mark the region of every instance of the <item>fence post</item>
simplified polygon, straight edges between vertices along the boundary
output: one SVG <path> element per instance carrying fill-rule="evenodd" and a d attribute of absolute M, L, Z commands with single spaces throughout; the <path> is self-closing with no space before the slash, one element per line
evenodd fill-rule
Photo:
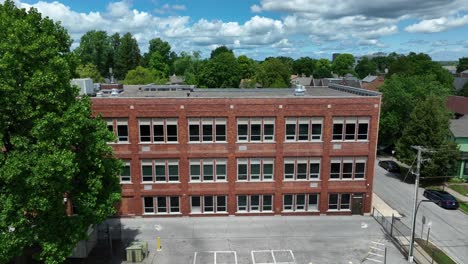
<path fill-rule="evenodd" d="M 375 217 L 375 212 L 374 214 L 375 210 L 375 207 L 373 207 L 372 210 L 372 216 Z"/>

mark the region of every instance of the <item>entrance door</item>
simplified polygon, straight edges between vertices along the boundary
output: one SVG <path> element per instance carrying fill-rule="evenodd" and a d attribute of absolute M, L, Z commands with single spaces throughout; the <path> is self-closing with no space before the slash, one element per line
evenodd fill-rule
<path fill-rule="evenodd" d="M 352 213 L 353 215 L 357 214 L 361 215 L 362 214 L 363 206 L 363 195 L 361 194 L 353 194 L 352 199 Z"/>

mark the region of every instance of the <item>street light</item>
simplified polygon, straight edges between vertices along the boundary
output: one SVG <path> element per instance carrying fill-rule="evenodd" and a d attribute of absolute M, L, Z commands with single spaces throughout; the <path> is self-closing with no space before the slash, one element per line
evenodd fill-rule
<path fill-rule="evenodd" d="M 414 219 L 412 231 L 410 244 L 410 248 L 409 252 L 408 261 L 412 263 L 413 262 L 414 254 L 414 246 L 415 228 L 415 222 L 416 222 Z M 416 219 L 416 217 L 420 204 L 424 202 L 433 202 L 430 200 L 420 200 L 418 204 L 415 211 L 414 216 L 414 218 L 415 219 Z"/>

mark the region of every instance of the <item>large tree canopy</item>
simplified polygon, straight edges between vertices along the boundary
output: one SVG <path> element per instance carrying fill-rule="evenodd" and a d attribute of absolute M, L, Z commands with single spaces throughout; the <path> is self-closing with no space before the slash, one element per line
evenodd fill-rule
<path fill-rule="evenodd" d="M 65 29 L 48 18 L 42 18 L 40 13 L 34 9 L 27 11 L 16 7 L 12 1 L 7 0 L 0 7 L 0 190 L 0 263 L 5 263 L 29 249 L 38 249 L 38 256 L 47 263 L 62 263 L 66 257 L 70 255 L 77 242 L 85 237 L 89 225 L 101 222 L 115 211 L 114 203 L 118 202 L 120 195 L 118 177 L 122 163 L 113 156 L 112 148 L 105 143 L 113 139 L 113 135 L 107 131 L 105 123 L 97 119 L 91 118 L 90 101 L 87 97 L 81 99 L 77 98 L 77 90 L 69 84 L 74 70 L 69 49 L 71 41 Z M 68 216 L 64 196 L 77 207 L 77 215 Z"/>
<path fill-rule="evenodd" d="M 112 67 L 113 58 L 112 57 L 113 54 L 110 39 L 105 31 L 97 31 L 93 30 L 85 33 L 81 38 L 79 47 L 76 48 L 75 52 L 83 65 L 92 64 L 96 66 L 101 76 L 108 76 L 109 71 L 109 67 Z"/>
<path fill-rule="evenodd" d="M 127 33 L 120 38 L 119 43 L 115 52 L 115 77 L 118 79 L 122 79 L 126 76 L 127 72 L 135 68 L 140 65 L 141 56 L 140 51 L 138 44 L 136 40 L 131 33 Z"/>
<path fill-rule="evenodd" d="M 340 76 L 343 76 L 348 73 L 354 74 L 353 66 L 354 66 L 355 59 L 353 55 L 351 54 L 341 54 L 337 56 L 337 58 L 333 61 L 332 66 L 332 71 Z"/>

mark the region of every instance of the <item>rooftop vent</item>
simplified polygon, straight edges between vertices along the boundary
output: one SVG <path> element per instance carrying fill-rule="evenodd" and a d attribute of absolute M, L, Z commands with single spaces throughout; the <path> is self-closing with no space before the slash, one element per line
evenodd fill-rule
<path fill-rule="evenodd" d="M 119 96 L 119 92 L 118 89 L 112 89 L 111 95 L 112 97 L 116 97 Z"/>
<path fill-rule="evenodd" d="M 294 95 L 297 96 L 304 96 L 305 94 L 305 87 L 302 85 L 296 84 L 296 87 L 294 91 Z"/>

